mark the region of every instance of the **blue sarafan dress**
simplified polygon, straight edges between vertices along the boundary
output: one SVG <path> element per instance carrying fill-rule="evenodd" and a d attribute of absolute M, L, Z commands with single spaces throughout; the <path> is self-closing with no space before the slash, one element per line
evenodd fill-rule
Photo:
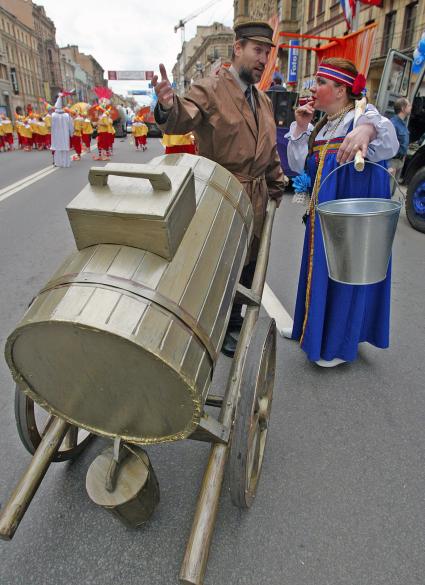
<path fill-rule="evenodd" d="M 372 285 L 349 285 L 337 283 L 329 278 L 319 218 L 316 212 L 314 219 L 314 243 L 313 251 L 311 245 L 312 223 L 310 216 L 307 221 L 299 281 L 292 337 L 301 342 L 301 346 L 310 360 L 316 361 L 320 359 L 329 360 L 336 358 L 351 362 L 357 357 L 358 343 L 368 342 L 379 348 L 388 348 L 389 342 L 391 266 L 390 264 L 385 281 Z M 366 164 L 364 172 L 358 173 L 352 164 L 340 168 L 325 181 L 329 174 L 339 166 L 336 157 L 338 150 L 346 135 L 352 128 L 352 115 L 347 121 L 343 135 L 331 140 L 324 163 L 321 178 L 322 187 L 318 192 L 318 203 L 337 199 L 359 197 L 375 197 L 390 198 L 390 181 L 385 162 L 377 161 L 375 152 L 375 160 L 381 167 Z M 306 171 L 314 185 L 321 149 L 326 146 L 327 136 L 320 132 L 314 145 L 313 154 L 307 157 Z M 397 145 L 389 129 L 394 150 Z"/>

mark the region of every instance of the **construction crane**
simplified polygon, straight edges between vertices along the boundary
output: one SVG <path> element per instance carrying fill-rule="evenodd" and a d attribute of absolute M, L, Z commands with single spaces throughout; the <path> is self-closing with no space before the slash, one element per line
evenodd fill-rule
<path fill-rule="evenodd" d="M 181 36 L 182 48 L 185 41 L 185 24 L 191 20 L 195 18 L 203 12 L 221 0 L 212 0 L 199 9 L 183 19 L 182 18 L 179 22 L 174 28 L 175 34 L 181 28 Z"/>
<path fill-rule="evenodd" d="M 186 51 L 184 46 L 185 40 L 185 24 L 198 16 L 203 12 L 221 0 L 212 0 L 202 7 L 185 18 L 180 20 L 178 24 L 174 28 L 175 33 L 181 28 L 181 40 L 182 44 L 181 55 L 181 69 L 183 72 L 183 83 L 180 89 L 184 91 L 186 84 L 185 74 L 186 62 Z"/>

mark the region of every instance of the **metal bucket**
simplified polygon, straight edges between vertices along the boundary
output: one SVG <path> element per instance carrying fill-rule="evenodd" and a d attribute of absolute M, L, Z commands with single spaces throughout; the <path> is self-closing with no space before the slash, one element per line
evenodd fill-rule
<path fill-rule="evenodd" d="M 394 238 L 401 207 L 401 202 L 382 198 L 354 198 L 350 199 L 340 199 L 321 203 L 317 207 L 321 225 L 329 276 L 334 281 L 345 284 L 358 285 L 374 284 L 383 281 L 386 277 Z"/>

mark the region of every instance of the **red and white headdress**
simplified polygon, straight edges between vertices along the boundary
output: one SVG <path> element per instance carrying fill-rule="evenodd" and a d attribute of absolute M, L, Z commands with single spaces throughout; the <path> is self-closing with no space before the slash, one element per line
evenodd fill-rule
<path fill-rule="evenodd" d="M 360 94 L 366 86 L 366 78 L 361 74 L 353 75 L 350 71 L 329 64 L 321 63 L 318 68 L 317 76 L 326 78 L 345 85 L 350 88 L 353 94 L 356 95 Z"/>

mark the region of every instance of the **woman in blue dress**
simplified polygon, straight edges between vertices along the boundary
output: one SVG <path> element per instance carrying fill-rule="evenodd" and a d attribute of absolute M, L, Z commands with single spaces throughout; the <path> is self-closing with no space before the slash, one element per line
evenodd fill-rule
<path fill-rule="evenodd" d="M 390 185 L 385 161 L 393 157 L 398 149 L 398 141 L 391 122 L 379 114 L 374 106 L 368 104 L 365 111 L 354 123 L 354 106 L 356 98 L 360 100 L 366 79 L 360 75 L 352 62 L 344 59 L 330 58 L 321 62 L 316 77 L 316 83 L 311 89 L 313 100 L 297 110 L 288 135 L 288 162 L 295 172 L 302 173 L 304 169 L 309 178 L 310 192 L 314 191 L 307 220 L 293 328 L 288 336 L 299 341 L 309 360 L 323 367 L 330 367 L 355 360 L 359 343 L 368 342 L 379 348 L 388 348 L 389 341 L 391 266 L 385 280 L 377 284 L 360 286 L 340 284 L 329 279 L 319 219 L 314 212 L 314 198 L 316 203 L 340 198 L 363 197 L 377 197 L 390 198 Z M 352 160 L 359 149 L 367 160 L 378 163 L 383 169 L 366 163 L 364 172 L 358 173 L 351 163 L 330 175 L 339 165 Z M 326 113 L 314 128 L 311 123 L 315 109 Z"/>

